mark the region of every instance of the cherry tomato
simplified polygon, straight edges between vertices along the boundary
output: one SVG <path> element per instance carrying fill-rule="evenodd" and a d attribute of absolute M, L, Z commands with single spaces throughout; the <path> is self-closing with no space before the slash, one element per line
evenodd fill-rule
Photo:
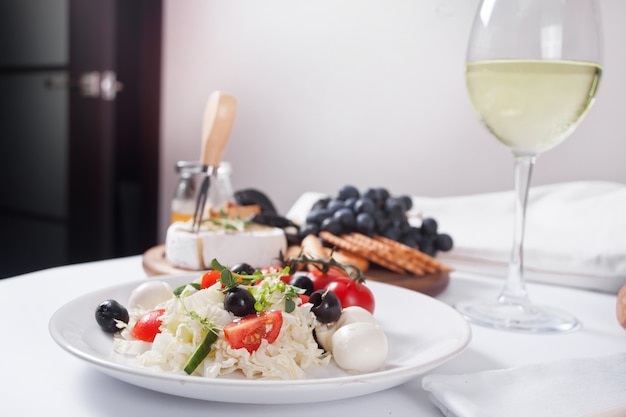
<path fill-rule="evenodd" d="M 131 336 L 136 339 L 148 342 L 153 342 L 157 334 L 161 332 L 160 327 L 162 323 L 161 318 L 165 311 L 165 309 L 156 309 L 158 310 L 153 310 L 146 313 L 137 320 L 131 332 Z"/>
<path fill-rule="evenodd" d="M 330 282 L 339 277 L 346 277 L 346 274 L 342 271 L 338 269 L 334 268 L 330 268 L 326 274 L 315 268 L 314 268 L 307 272 L 307 277 L 313 282 L 315 291 L 325 288 Z"/>
<path fill-rule="evenodd" d="M 221 274 L 219 271 L 215 270 L 211 270 L 206 272 L 205 272 L 202 277 L 201 284 L 201 289 L 205 289 L 213 285 L 220 280 Z"/>
<path fill-rule="evenodd" d="M 334 292 L 340 300 L 343 308 L 351 306 L 359 306 L 373 313 L 375 308 L 375 300 L 372 292 L 365 284 L 353 280 L 347 277 L 337 277 L 326 285 L 325 289 Z"/>
<path fill-rule="evenodd" d="M 276 310 L 261 313 L 260 315 L 250 315 L 234 321 L 224 327 L 224 336 L 231 346 L 235 349 L 244 348 L 251 353 L 261 346 L 262 339 L 266 339 L 269 343 L 273 343 L 279 335 L 283 320 L 282 311 Z"/>

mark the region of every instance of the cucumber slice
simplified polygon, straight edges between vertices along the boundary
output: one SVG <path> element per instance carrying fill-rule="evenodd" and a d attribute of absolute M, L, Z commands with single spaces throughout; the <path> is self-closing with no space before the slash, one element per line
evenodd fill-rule
<path fill-rule="evenodd" d="M 188 375 L 192 374 L 209 353 L 211 349 L 213 344 L 218 338 L 217 330 L 213 329 L 210 329 L 202 342 L 198 347 L 186 365 L 184 370 Z"/>

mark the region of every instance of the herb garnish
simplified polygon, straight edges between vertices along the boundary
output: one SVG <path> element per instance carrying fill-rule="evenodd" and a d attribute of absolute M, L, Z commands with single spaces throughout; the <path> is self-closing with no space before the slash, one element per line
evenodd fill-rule
<path fill-rule="evenodd" d="M 255 309 L 258 313 L 264 311 L 280 300 L 272 297 L 273 294 L 277 293 L 281 295 L 285 302 L 285 312 L 290 313 L 294 311 L 296 306 L 294 299 L 298 297 L 304 290 L 289 285 L 281 280 L 277 280 L 270 282 L 261 282 L 260 285 L 252 285 L 269 277 L 290 276 L 290 269 L 288 266 L 274 272 L 264 274 L 257 270 L 254 274 L 249 275 L 234 273 L 213 258 L 211 265 L 214 270 L 220 271 L 220 282 L 223 286 L 222 291 L 227 292 L 233 288 L 240 285 L 249 286 L 248 290 L 252 293 L 256 300 Z"/>
<path fill-rule="evenodd" d="M 210 217 L 204 221 L 206 221 L 223 228 L 226 230 L 232 230 L 241 232 L 245 230 L 246 226 L 252 223 L 250 220 L 243 219 L 239 217 L 234 218 L 230 218 L 225 211 L 221 210 L 220 213 L 220 217 Z"/>

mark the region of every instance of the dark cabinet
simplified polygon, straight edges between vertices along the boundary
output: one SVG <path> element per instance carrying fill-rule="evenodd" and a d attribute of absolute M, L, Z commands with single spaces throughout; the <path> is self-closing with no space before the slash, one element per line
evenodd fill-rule
<path fill-rule="evenodd" d="M 64 264 L 138 254 L 156 243 L 157 221 L 161 1 L 150 0 L 127 1 L 121 0 L 5 0 L 0 3 L 0 168 L 0 278 Z M 152 68 L 150 74 L 143 74 L 141 68 Z"/>

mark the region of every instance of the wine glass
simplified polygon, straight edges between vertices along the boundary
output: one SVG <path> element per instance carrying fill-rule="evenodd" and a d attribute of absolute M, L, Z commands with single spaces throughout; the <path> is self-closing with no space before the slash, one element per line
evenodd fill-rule
<path fill-rule="evenodd" d="M 499 297 L 492 301 L 467 301 L 456 304 L 456 308 L 471 322 L 492 328 L 541 333 L 562 332 L 576 329 L 581 323 L 569 313 L 531 303 L 525 289 L 523 269 L 523 244 L 527 198 L 533 169 L 537 156 L 561 143 L 580 123 L 594 102 L 602 70 L 599 19 L 594 0 L 481 0 L 473 24 L 467 52 L 466 81 L 470 99 L 479 118 L 493 136 L 512 151 L 515 163 L 515 218 L 512 250 L 505 285 Z"/>

